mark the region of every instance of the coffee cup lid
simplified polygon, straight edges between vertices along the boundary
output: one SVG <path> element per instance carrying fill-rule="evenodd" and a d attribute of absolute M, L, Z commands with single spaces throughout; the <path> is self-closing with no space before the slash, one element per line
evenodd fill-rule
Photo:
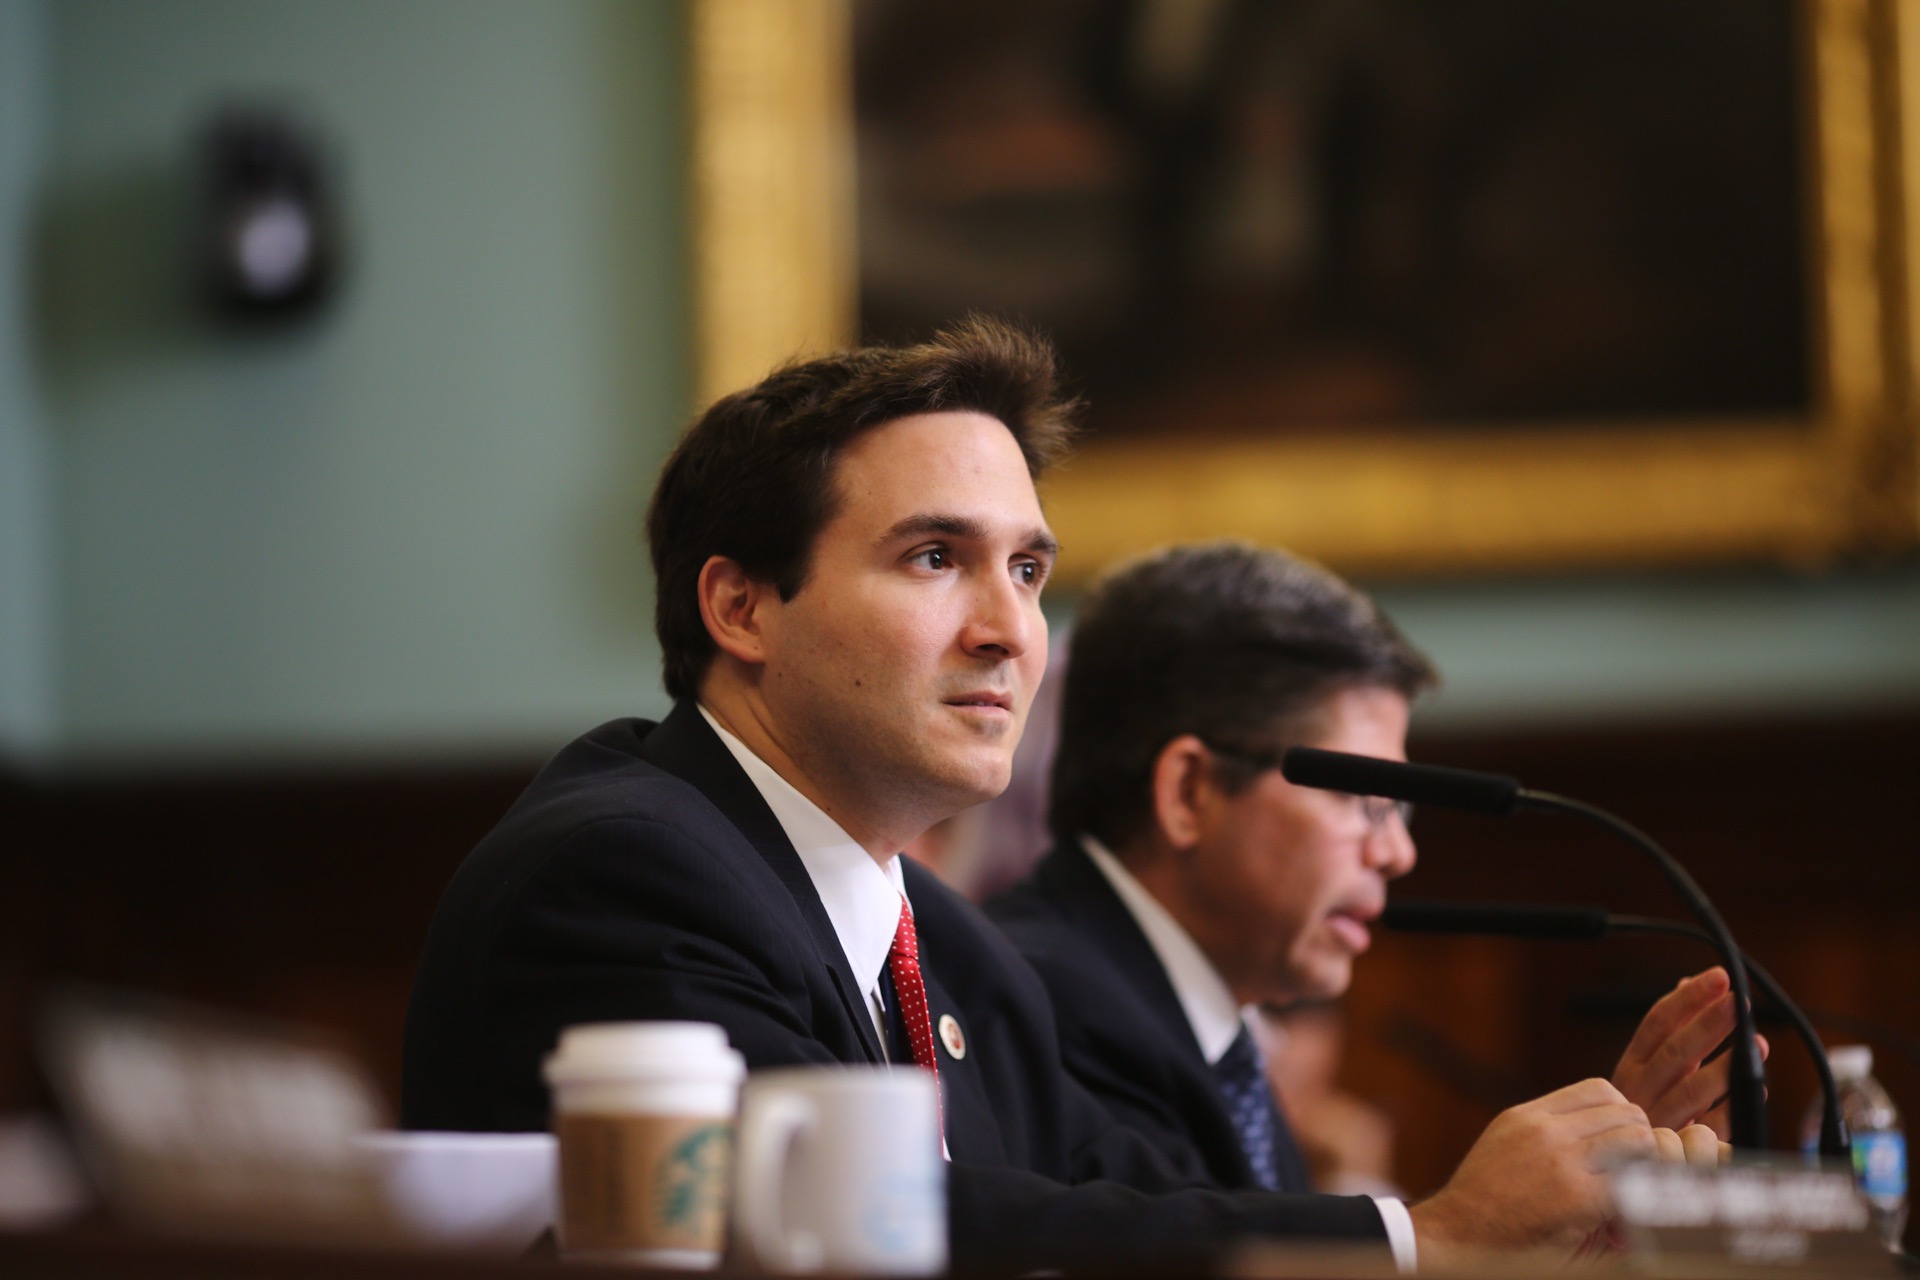
<path fill-rule="evenodd" d="M 556 1085 L 582 1079 L 643 1078 L 696 1074 L 704 1078 L 733 1082 L 745 1076 L 744 1058 L 730 1047 L 724 1028 L 712 1023 L 647 1021 L 582 1024 L 563 1029 L 557 1049 L 544 1060 L 543 1073 L 548 1083 Z"/>

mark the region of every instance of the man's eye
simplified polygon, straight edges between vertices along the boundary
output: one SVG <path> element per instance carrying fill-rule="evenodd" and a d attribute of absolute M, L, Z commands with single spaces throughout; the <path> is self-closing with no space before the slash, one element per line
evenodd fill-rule
<path fill-rule="evenodd" d="M 916 554 L 911 558 L 913 562 L 918 563 L 929 569 L 937 570 L 949 567 L 951 560 L 950 553 L 943 548 L 931 548 Z"/>
<path fill-rule="evenodd" d="M 1014 567 L 1014 573 L 1018 581 L 1026 585 L 1036 585 L 1041 579 L 1041 569 L 1038 563 L 1031 561 L 1019 562 Z"/>

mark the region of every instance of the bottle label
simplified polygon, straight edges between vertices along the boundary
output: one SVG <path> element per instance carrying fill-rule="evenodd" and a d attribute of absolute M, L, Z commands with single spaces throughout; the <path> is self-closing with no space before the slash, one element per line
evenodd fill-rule
<path fill-rule="evenodd" d="M 1897 1132 L 1870 1132 L 1852 1136 L 1852 1153 L 1856 1175 L 1860 1185 L 1870 1199 L 1883 1204 L 1904 1200 L 1907 1188 L 1906 1153 L 1904 1134 Z"/>

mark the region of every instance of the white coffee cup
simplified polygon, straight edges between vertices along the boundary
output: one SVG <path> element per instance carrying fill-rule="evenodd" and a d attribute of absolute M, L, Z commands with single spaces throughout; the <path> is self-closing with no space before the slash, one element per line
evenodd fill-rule
<path fill-rule="evenodd" d="M 913 1067 L 787 1068 L 755 1073 L 744 1088 L 735 1168 L 732 1240 L 741 1262 L 770 1271 L 921 1275 L 941 1272 L 948 1262 L 945 1181 L 937 1086 L 932 1074 Z"/>
<path fill-rule="evenodd" d="M 691 1269 L 717 1266 L 723 1245 L 733 1129 L 744 1063 L 719 1026 L 698 1023 L 634 1022 L 567 1027 L 543 1071 L 553 1093 L 553 1122 L 559 1145 L 560 1183 L 559 1244 L 566 1256 Z"/>

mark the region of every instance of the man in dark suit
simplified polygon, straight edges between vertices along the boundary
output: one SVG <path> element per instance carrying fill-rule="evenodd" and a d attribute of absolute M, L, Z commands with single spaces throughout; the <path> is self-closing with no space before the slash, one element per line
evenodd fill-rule
<path fill-rule="evenodd" d="M 648 521 L 666 685 L 678 703 L 664 722 L 613 721 L 564 748 L 456 874 L 433 924 L 409 1011 L 402 1116 L 410 1127 L 523 1130 L 547 1120 L 537 1065 L 568 1023 L 657 1017 L 720 1023 L 751 1066 L 911 1061 L 940 1077 L 955 1263 L 1038 1266 L 1198 1247 L 1249 1234 L 1385 1239 L 1397 1210 L 1400 1257 L 1444 1258 L 1452 1248 L 1579 1241 L 1606 1213 L 1600 1163 L 1659 1143 L 1642 1114 L 1599 1081 L 1549 1095 L 1488 1132 L 1450 1187 L 1413 1212 L 1360 1197 L 1306 1197 L 1206 1189 L 1109 1117 L 1062 1068 L 1045 990 L 988 921 L 895 853 L 934 821 L 1001 790 L 1047 650 L 1039 596 L 1055 553 L 1032 479 L 1059 451 L 1067 428 L 1049 351 L 1017 331 L 975 320 L 916 348 L 863 350 L 792 366 L 710 408 L 663 469 Z"/>
<path fill-rule="evenodd" d="M 1330 998 L 1344 991 L 1392 880 L 1412 868 L 1416 854 L 1402 811 L 1388 802 L 1294 787 L 1276 769 L 1285 748 L 1299 744 L 1403 760 L 1410 704 L 1435 678 L 1431 666 L 1367 597 L 1325 571 L 1278 552 L 1232 542 L 1173 548 L 1118 569 L 1082 602 L 1071 647 L 1050 814 L 1060 843 L 1029 879 L 988 907 L 1050 988 L 1068 1069 L 1121 1120 L 1181 1169 L 1222 1187 L 1308 1190 L 1307 1167 L 1269 1088 L 1251 1024 L 1256 1004 Z M 1614 1083 L 1660 1126 L 1687 1127 L 1725 1092 L 1725 1063 L 1700 1064 L 1734 1025 L 1723 971 L 1708 970 L 1656 1005 L 1615 1073 Z"/>

